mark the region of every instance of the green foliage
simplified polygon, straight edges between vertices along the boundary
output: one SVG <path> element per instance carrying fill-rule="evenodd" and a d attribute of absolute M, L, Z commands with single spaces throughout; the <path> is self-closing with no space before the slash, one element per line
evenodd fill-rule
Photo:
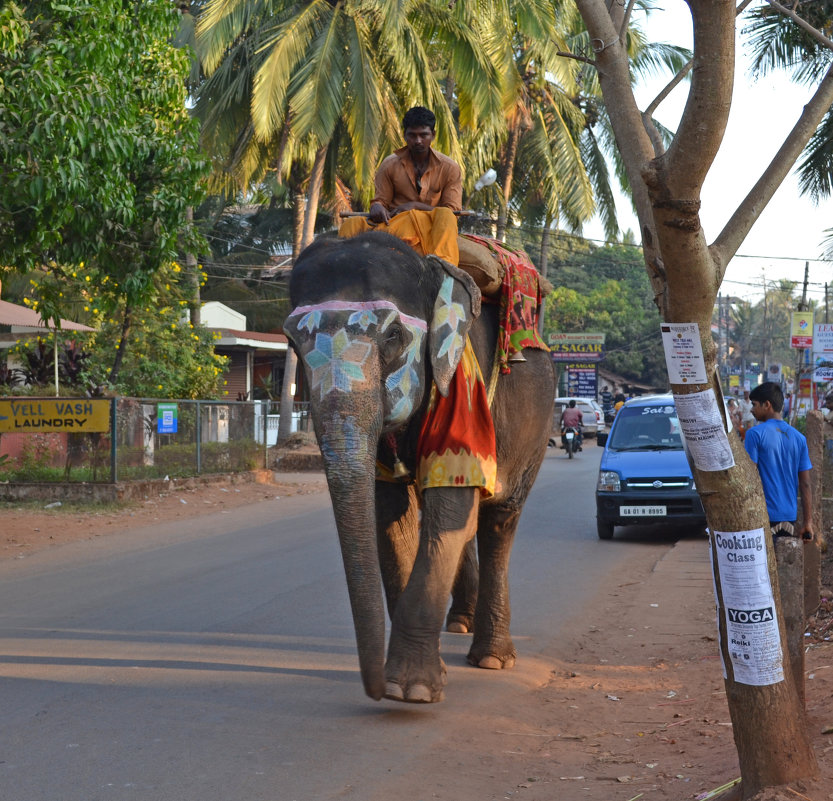
<path fill-rule="evenodd" d="M 598 248 L 573 238 L 556 237 L 550 261 L 556 265 L 549 272 L 549 278 L 557 287 L 545 300 L 545 334 L 552 332 L 602 332 L 606 334 L 604 367 L 627 378 L 658 386 L 665 386 L 667 378 L 659 324 L 659 313 L 653 303 L 653 294 L 640 249 L 622 245 L 608 245 Z"/>
<path fill-rule="evenodd" d="M 730 351 L 728 361 L 731 366 L 739 368 L 744 360 L 748 364 L 758 362 L 763 370 L 772 363 L 782 363 L 788 375 L 794 366 L 797 352 L 790 347 L 790 333 L 791 313 L 798 309 L 799 299 L 796 295 L 796 283 L 785 279 L 764 283 L 764 297 L 755 303 L 732 298 L 724 298 L 730 304 L 729 321 L 724 319 L 723 325 L 727 327 Z M 716 305 L 713 321 L 719 324 L 718 309 Z"/>
<path fill-rule="evenodd" d="M 149 299 L 146 304 L 131 309 L 127 336 L 129 340 L 116 382 L 110 380 L 113 361 L 125 329 L 126 301 L 118 302 L 118 287 L 110 288 L 116 283 L 83 266 L 68 271 L 60 284 L 53 273 L 39 275 L 41 281 L 31 280 L 28 296 L 23 299 L 25 305 L 39 310 L 43 295 L 51 293 L 97 330 L 91 333 L 59 332 L 59 372 L 64 386 L 94 393 L 106 391 L 128 396 L 170 398 L 216 398 L 222 394 L 223 374 L 227 359 L 214 354 L 215 333 L 203 327 L 193 327 L 184 316 L 186 311 L 185 288 L 180 280 L 183 270 L 176 261 L 159 267 L 146 293 Z M 28 385 L 37 387 L 50 386 L 54 379 L 53 345 L 55 333 L 19 343 L 10 351 L 24 364 Z M 105 306 L 115 304 L 108 313 Z"/>
<path fill-rule="evenodd" d="M 127 350 L 116 384 L 111 388 L 119 394 L 134 397 L 173 398 L 216 398 L 221 395 L 223 382 L 222 374 L 228 359 L 214 353 L 215 333 L 201 326 L 194 327 L 182 317 L 181 307 L 168 306 L 160 308 L 146 306 L 136 312 L 137 317 L 131 329 L 131 346 Z M 118 346 L 121 333 L 121 323 L 111 319 L 103 322 L 99 331 L 91 335 L 87 346 L 92 356 L 84 371 L 88 385 L 95 386 L 107 383 L 113 353 Z"/>
<path fill-rule="evenodd" d="M 145 299 L 160 265 L 175 258 L 179 248 L 196 246 L 187 236 L 185 209 L 198 201 L 204 165 L 197 146 L 198 129 L 187 113 L 184 80 L 189 68 L 188 54 L 172 45 L 180 17 L 170 0 L 149 0 L 127 6 L 105 0 L 36 0 L 22 4 L 5 1 L 0 8 L 0 263 L 17 270 L 48 269 L 56 280 L 42 291 L 38 310 L 46 320 L 62 317 L 61 285 L 76 266 L 84 263 L 94 285 L 100 289 L 109 277 L 111 292 L 100 292 L 102 308 L 113 309 L 125 299 L 132 304 Z"/>

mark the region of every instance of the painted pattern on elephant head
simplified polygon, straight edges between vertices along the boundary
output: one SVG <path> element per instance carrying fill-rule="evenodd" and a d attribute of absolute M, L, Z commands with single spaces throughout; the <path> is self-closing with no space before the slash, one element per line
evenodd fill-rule
<path fill-rule="evenodd" d="M 369 362 L 379 340 L 395 321 L 407 332 L 405 344 L 384 381 L 387 397 L 385 425 L 397 425 L 405 422 L 413 412 L 416 396 L 421 384 L 417 365 L 422 361 L 423 343 L 428 329 L 426 321 L 403 313 L 391 301 L 332 301 L 295 308 L 284 325 L 290 333 L 293 328 L 301 335 L 304 330 L 309 335 L 293 337 L 310 372 L 311 392 L 317 392 L 320 401 L 333 392 L 350 393 L 355 387 L 371 380 Z"/>

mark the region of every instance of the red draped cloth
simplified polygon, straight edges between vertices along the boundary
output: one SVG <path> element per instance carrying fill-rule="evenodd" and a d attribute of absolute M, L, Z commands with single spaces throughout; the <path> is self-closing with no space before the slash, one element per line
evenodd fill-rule
<path fill-rule="evenodd" d="M 549 349 L 538 332 L 538 314 L 542 300 L 538 273 L 527 254 L 521 250 L 513 250 L 503 243 L 490 239 L 467 233 L 466 237 L 489 249 L 503 266 L 503 284 L 500 297 L 500 325 L 498 337 L 497 359 L 502 373 L 510 372 L 510 357 L 526 348 Z"/>

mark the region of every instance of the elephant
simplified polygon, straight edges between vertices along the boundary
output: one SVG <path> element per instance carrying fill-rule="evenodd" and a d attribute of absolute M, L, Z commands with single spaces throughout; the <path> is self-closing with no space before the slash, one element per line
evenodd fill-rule
<path fill-rule="evenodd" d="M 310 393 L 310 411 L 323 459 L 344 563 L 364 690 L 369 697 L 424 704 L 443 700 L 447 669 L 440 655 L 440 633 L 453 584 L 468 598 L 456 598 L 449 617 L 449 629 L 473 632 L 467 661 L 484 669 L 512 668 L 517 654 L 510 635 L 508 569 L 510 553 L 521 511 L 546 452 L 555 387 L 553 363 L 545 349 L 529 348 L 498 381 L 491 406 L 496 435 L 497 487 L 493 496 L 483 499 L 478 488 L 457 486 L 417 490 L 413 482 L 377 481 L 377 463 L 391 465 L 397 456 L 413 476 L 419 432 L 433 382 L 443 395 L 461 357 L 460 346 L 468 335 L 488 386 L 492 375 L 499 323 L 497 304 L 481 304 L 480 291 L 469 274 L 434 256 L 423 257 L 396 237 L 374 231 L 348 239 L 320 237 L 300 254 L 289 279 L 292 310 L 283 327 L 301 361 Z M 473 597 L 471 542 L 475 536 L 479 566 L 476 603 Z M 392 624 L 385 661 L 385 600 Z M 454 584 L 461 564 L 465 575 Z"/>

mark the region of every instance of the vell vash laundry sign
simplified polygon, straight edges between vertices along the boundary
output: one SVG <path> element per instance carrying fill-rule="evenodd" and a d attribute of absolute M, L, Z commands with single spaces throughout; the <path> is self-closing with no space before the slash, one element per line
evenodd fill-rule
<path fill-rule="evenodd" d="M 84 432 L 108 432 L 110 425 L 110 399 L 48 399 L 26 398 L 11 400 L 0 400 L 0 432 L 11 433 L 55 432 L 59 431 Z"/>

